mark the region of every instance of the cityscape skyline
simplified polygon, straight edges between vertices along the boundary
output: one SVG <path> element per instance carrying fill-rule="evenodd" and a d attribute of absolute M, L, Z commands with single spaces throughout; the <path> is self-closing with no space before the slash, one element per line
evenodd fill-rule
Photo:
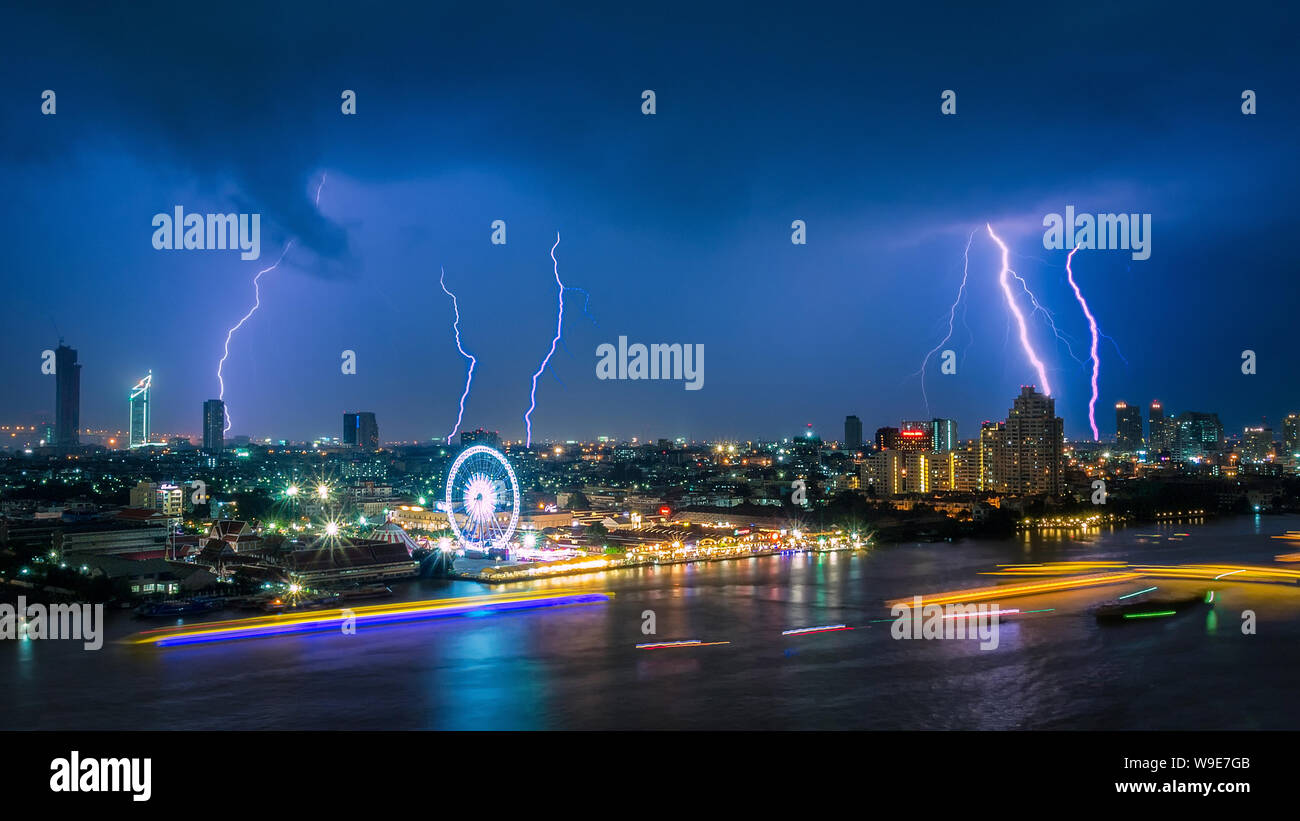
<path fill-rule="evenodd" d="M 1064 434 L 1063 418 L 1055 416 L 1055 399 L 1038 393 L 1033 385 L 1023 385 L 1007 419 L 1013 419 L 1028 396 L 1046 400 L 1062 442 L 1113 444 L 1120 453 L 1147 452 L 1152 460 L 1164 452 L 1172 452 L 1174 458 L 1190 458 L 1202 442 L 1212 442 L 1211 451 L 1221 448 L 1226 439 L 1242 441 L 1254 452 L 1272 452 L 1273 445 L 1281 441 L 1284 453 L 1300 454 L 1300 413 L 1290 412 L 1281 418 L 1280 440 L 1273 439 L 1273 427 L 1244 425 L 1240 438 L 1222 424 L 1218 412 L 1190 411 L 1167 413 L 1159 399 L 1150 400 L 1145 419 L 1140 405 L 1130 405 L 1121 399 L 1115 406 L 1114 436 L 1094 439 L 1072 439 Z M 902 421 L 899 428 L 887 426 L 875 430 L 875 450 L 896 450 L 941 453 L 955 451 L 961 443 L 981 447 L 991 424 L 998 431 L 1007 423 L 982 420 L 978 436 L 959 438 L 959 427 L 954 419 L 937 417 L 928 421 Z M 54 439 L 40 444 L 64 452 L 79 446 L 78 427 L 66 433 L 67 419 L 79 418 L 79 383 L 81 370 L 77 350 L 61 343 L 55 358 L 66 365 L 62 379 L 56 379 L 55 417 L 63 421 L 64 428 L 44 422 L 26 427 L 31 432 L 54 431 Z M 227 438 L 246 443 L 304 443 L 334 441 L 353 448 L 364 444 L 373 451 L 386 444 L 405 445 L 405 440 L 381 440 L 375 411 L 344 412 L 342 436 L 298 440 L 235 434 Z M 168 441 L 150 442 L 152 370 L 130 390 L 127 450 L 147 445 L 166 446 Z M 211 455 L 224 450 L 225 403 L 217 398 L 203 401 L 201 433 L 197 437 L 187 433 L 178 434 Z M 865 448 L 862 420 L 856 415 L 845 416 L 841 443 L 849 450 Z M 709 442 L 718 440 L 650 435 L 643 440 Z M 748 441 L 798 440 L 798 435 L 755 438 Z M 643 437 L 589 436 L 616 441 L 638 441 Z M 408 443 L 446 443 L 442 436 Z M 814 436 L 817 427 L 805 422 L 804 436 Z M 585 441 L 581 439 L 542 439 L 538 441 Z M 1035 492 L 1053 492 L 1046 486 Z"/>
<path fill-rule="evenodd" d="M 1009 319 L 987 222 L 1008 245 L 1012 266 L 1069 341 L 1078 363 L 1025 293 L 1015 292 L 1072 440 L 1085 437 L 1090 389 L 1087 324 L 1064 273 L 1068 250 L 1045 247 L 1044 218 L 1067 211 L 1150 215 L 1149 258 L 1114 250 L 1079 250 L 1072 271 L 1100 326 L 1100 408 L 1158 397 L 1171 408 L 1213 408 L 1232 430 L 1300 408 L 1300 385 L 1289 379 L 1289 305 L 1290 261 L 1274 248 L 1288 234 L 1296 106 L 1284 100 L 1285 26 L 1241 43 L 1209 21 L 1143 9 L 1079 14 L 1065 45 L 1056 26 L 1035 18 L 1016 36 L 976 10 L 959 10 L 943 35 L 923 38 L 920 11 L 889 8 L 872 22 L 915 58 L 903 71 L 888 51 L 863 53 L 855 33 L 827 11 L 801 13 L 774 40 L 748 33 L 723 43 L 708 33 L 731 25 L 716 9 L 683 27 L 666 17 L 602 13 L 578 32 L 533 8 L 429 52 L 417 33 L 469 21 L 459 12 L 418 11 L 402 32 L 367 22 L 343 38 L 322 18 L 303 19 L 302 39 L 250 42 L 236 67 L 220 56 L 242 33 L 223 20 L 203 48 L 146 41 L 141 9 L 91 24 L 38 10 L 17 11 L 18 21 L 51 33 L 48 43 L 15 43 L 13 74 L 78 91 L 32 129 L 33 102 L 19 89 L 0 108 L 0 149 L 16 195 L 0 204 L 0 218 L 19 226 L 4 275 L 14 318 L 0 330 L 5 359 L 0 419 L 30 419 L 48 409 L 36 358 L 62 334 L 83 351 L 82 412 L 98 426 L 117 418 L 122 386 L 154 371 L 154 428 L 194 430 L 192 407 L 219 394 L 214 372 L 226 333 L 254 302 L 253 275 L 287 255 L 260 283 L 261 308 L 231 341 L 224 376 L 236 434 L 311 437 L 336 426 L 319 408 L 372 407 L 395 442 L 437 437 L 454 424 L 466 376 L 439 271 L 459 301 L 461 337 L 478 360 L 465 418 L 516 437 L 528 407 L 530 379 L 555 333 L 555 284 L 548 252 L 559 229 L 558 269 L 575 292 L 554 357 L 537 382 L 536 436 L 563 440 L 593 433 L 752 437 L 808 421 L 832 430 L 847 411 L 869 419 L 929 419 L 927 400 L 967 431 L 1004 411 L 1002 395 L 1038 378 L 1007 333 Z M 708 349 L 706 387 L 687 393 L 671 382 L 597 380 L 595 349 L 622 336 L 699 344 Z M 189 213 L 261 213 L 261 259 L 243 260 L 238 252 L 154 250 L 150 218 L 178 207 Z M 1114 27 L 1175 33 L 1138 72 L 1093 55 L 1086 42 L 1113 34 Z M 924 396 L 916 368 L 943 335 L 965 269 L 970 278 L 955 323 L 956 375 L 929 369 Z M 604 69 L 593 75 L 583 54 L 591 32 L 639 31 L 636 52 L 603 47 Z M 158 78 L 150 48 L 188 71 Z M 91 204 L 97 218 L 77 221 L 77 242 L 52 242 Z M 338 112 L 343 88 L 358 90 L 357 116 Z M 1242 116 L 1241 93 L 1258 94 L 1260 114 Z M 956 89 L 956 115 L 940 114 L 941 92 Z M 657 113 L 640 113 L 642 90 L 657 91 Z M 340 352 L 355 351 L 356 373 L 339 373 Z M 336 61 L 325 75 L 308 68 L 321 52 Z M 1242 351 L 1258 354 L 1256 374 L 1240 372 Z M 806 223 L 807 244 L 791 244 L 792 221 Z M 521 83 L 509 64 L 544 65 Z M 504 246 L 491 243 L 494 220 L 508 227 Z M 57 291 L 35 287 L 58 272 Z M 365 44 L 394 37 L 382 54 Z"/>

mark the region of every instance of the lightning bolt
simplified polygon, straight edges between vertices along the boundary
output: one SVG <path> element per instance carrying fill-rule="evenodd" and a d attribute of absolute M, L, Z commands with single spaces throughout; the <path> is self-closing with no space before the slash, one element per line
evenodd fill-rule
<path fill-rule="evenodd" d="M 1068 281 L 1089 323 L 1091 338 L 1090 356 L 1092 364 L 1091 381 L 1091 394 L 1088 408 L 1090 425 L 1095 441 L 1099 441 L 1099 432 L 1095 417 L 1095 409 L 1099 392 L 1098 385 L 1100 365 L 1098 351 L 1100 332 L 1096 321 L 1079 287 L 1073 277 L 1071 264 L 1073 256 L 1079 249 L 1077 245 L 1067 256 L 1066 269 Z"/>
<path fill-rule="evenodd" d="M 1072 359 L 1082 365 L 1083 361 L 1074 353 L 1069 336 L 1060 331 L 1054 321 L 1054 315 L 1037 301 L 1036 297 L 1029 288 L 1026 281 L 1013 270 L 1009 270 L 1010 275 L 1014 277 L 1021 285 L 1024 291 L 1029 297 L 1034 309 L 1033 313 L 1042 313 L 1058 341 L 1064 344 Z"/>
<path fill-rule="evenodd" d="M 947 335 L 931 350 L 927 353 L 918 372 L 921 379 L 921 386 L 926 409 L 926 415 L 930 416 L 930 409 L 925 382 L 925 373 L 928 362 L 934 353 L 940 350 L 945 343 L 949 341 L 954 331 L 955 312 L 964 295 L 968 278 L 969 252 L 975 231 L 971 231 L 964 253 L 963 275 L 956 298 L 950 309 Z"/>
<path fill-rule="evenodd" d="M 218 364 L 217 375 L 220 387 L 219 396 L 225 408 L 225 426 L 222 433 L 228 433 L 232 427 L 232 423 L 228 408 L 224 404 L 224 394 L 225 388 L 223 376 L 223 368 L 229 354 L 229 348 L 232 337 L 260 307 L 260 280 L 263 275 L 278 268 L 293 244 L 293 240 L 289 240 L 286 244 L 278 260 L 272 265 L 259 271 L 253 279 L 255 298 L 254 304 L 244 316 L 232 327 L 228 330 L 222 356 Z"/>
<path fill-rule="evenodd" d="M 228 407 L 224 402 L 224 394 L 225 388 L 223 374 L 224 365 L 229 355 L 229 346 L 234 333 L 239 330 L 260 307 L 260 280 L 263 275 L 277 269 L 295 242 L 291 239 L 285 245 L 279 258 L 274 264 L 258 272 L 253 279 L 255 298 L 254 304 L 244 316 L 232 327 L 228 330 L 223 349 L 223 354 L 218 364 L 217 377 L 219 384 L 219 398 L 223 403 L 225 422 L 223 433 L 228 433 L 232 426 L 232 422 Z M 315 205 L 319 207 L 320 195 L 327 176 L 323 172 L 315 194 Z"/>
<path fill-rule="evenodd" d="M 558 262 L 555 257 L 555 251 L 560 241 L 560 236 L 558 230 L 556 242 L 551 251 L 551 255 L 554 265 L 554 273 L 558 288 L 558 299 L 557 330 L 547 355 L 532 378 L 532 386 L 530 396 L 530 407 L 524 415 L 524 419 L 526 426 L 526 447 L 531 447 L 531 414 L 535 409 L 536 403 L 535 396 L 538 378 L 545 370 L 561 338 L 564 304 L 564 293 L 565 287 L 558 274 Z"/>
<path fill-rule="evenodd" d="M 469 359 L 469 364 L 464 391 L 460 399 L 459 411 L 455 426 L 447 436 L 447 443 L 451 445 L 452 439 L 462 422 L 465 402 L 470 390 L 476 360 L 474 356 L 465 351 L 461 343 L 459 329 L 459 316 L 458 303 L 455 294 L 447 289 L 444 282 L 445 274 L 445 269 L 443 269 L 440 278 L 440 285 L 443 291 L 451 298 L 455 315 L 453 327 L 455 334 L 456 345 L 461 355 Z"/>
<path fill-rule="evenodd" d="M 599 327 L 598 323 L 589 311 L 590 295 L 585 289 L 579 287 L 569 286 L 565 286 L 565 290 L 578 292 L 585 296 L 583 309 L 584 313 L 592 322 L 595 327 Z"/>
<path fill-rule="evenodd" d="M 986 227 L 990 236 L 1001 249 L 1001 268 L 999 274 L 999 282 L 1010 310 L 1014 316 L 1018 326 L 1021 345 L 1040 379 L 1045 395 L 1051 395 L 1052 391 L 1043 362 L 1038 357 L 1031 343 L 1025 318 L 1022 312 L 1016 303 L 1008 278 L 1010 272 L 1009 251 L 1006 245 L 994 232 L 990 224 L 986 223 Z"/>

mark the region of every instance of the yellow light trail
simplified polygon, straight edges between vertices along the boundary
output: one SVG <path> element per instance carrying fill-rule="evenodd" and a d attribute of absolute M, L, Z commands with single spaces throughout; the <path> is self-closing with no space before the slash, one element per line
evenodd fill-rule
<path fill-rule="evenodd" d="M 1140 578 L 1139 574 L 1128 572 L 1123 573 L 1101 574 L 1068 578 L 1056 581 L 1022 583 L 954 591 L 921 597 L 922 605 L 958 603 L 1023 596 L 1106 585 L 1130 581 Z M 911 605 L 914 597 L 888 601 L 887 605 L 891 607 L 901 604 Z"/>
<path fill-rule="evenodd" d="M 443 612 L 467 611 L 479 608 L 513 604 L 557 602 L 575 596 L 596 596 L 611 600 L 613 593 L 563 589 L 540 592 L 512 592 L 463 597 L 301 612 L 204 623 L 190 627 L 182 625 L 141 632 L 123 640 L 132 644 L 159 644 L 166 641 L 193 640 L 206 636 L 234 639 L 277 628 L 307 628 L 339 622 L 347 618 L 354 618 L 359 622 L 369 619 L 398 616 L 436 615 Z"/>

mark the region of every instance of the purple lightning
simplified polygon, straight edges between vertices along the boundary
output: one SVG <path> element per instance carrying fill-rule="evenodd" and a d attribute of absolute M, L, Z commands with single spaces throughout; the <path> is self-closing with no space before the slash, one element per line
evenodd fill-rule
<path fill-rule="evenodd" d="M 930 409 L 925 382 L 925 372 L 929 360 L 951 337 L 954 331 L 955 312 L 964 295 L 968 278 L 969 252 L 975 231 L 971 231 L 964 254 L 963 277 L 956 298 L 951 306 L 947 334 L 935 347 L 926 354 L 919 372 L 923 397 L 926 408 L 926 415 L 930 416 Z"/>
<path fill-rule="evenodd" d="M 451 297 L 455 316 L 453 325 L 457 347 L 461 355 L 469 359 L 469 364 L 464 391 L 461 397 L 458 417 L 455 425 L 447 437 L 447 443 L 451 444 L 453 437 L 460 426 L 463 418 L 464 404 L 470 390 L 476 360 L 474 356 L 465 351 L 461 343 L 459 329 L 459 316 L 458 303 L 455 294 L 447 289 L 444 282 L 445 274 L 445 269 L 443 269 L 440 278 L 440 285 L 445 293 Z"/>
<path fill-rule="evenodd" d="M 557 330 L 548 353 L 541 363 L 537 372 L 533 375 L 529 410 L 523 415 L 526 426 L 526 447 L 531 447 L 531 414 L 535 408 L 536 404 L 535 396 L 538 378 L 545 371 L 550 359 L 554 354 L 561 337 L 564 305 L 563 295 L 565 288 L 558 274 L 558 262 L 555 257 L 555 251 L 560 241 L 560 236 L 557 230 L 557 240 L 551 251 L 551 255 L 554 265 L 554 273 L 558 288 L 558 301 Z"/>
<path fill-rule="evenodd" d="M 1083 365 L 1083 361 L 1074 353 L 1069 336 L 1060 331 L 1055 323 L 1053 314 L 1038 302 L 1034 293 L 1030 290 L 1026 281 L 1014 270 L 1009 270 L 1010 275 L 1018 281 L 1029 298 L 1034 309 L 1032 313 L 1042 313 L 1058 341 L 1064 344 L 1072 359 Z"/>
<path fill-rule="evenodd" d="M 1008 305 L 1018 324 L 1020 341 L 1028 358 L 1035 369 L 1043 387 L 1044 394 L 1050 396 L 1052 391 L 1043 362 L 1039 359 L 1031 343 L 1024 315 L 1016 303 L 1008 279 L 1010 271 L 1008 248 L 994 232 L 990 224 L 986 223 L 986 227 L 990 236 L 1001 249 L 1001 268 L 999 274 L 999 281 Z"/>
<path fill-rule="evenodd" d="M 1098 397 L 1099 362 L 1098 349 L 1100 332 L 1096 321 L 1073 276 L 1071 264 L 1073 256 L 1079 249 L 1077 245 L 1067 256 L 1066 269 L 1068 280 L 1090 326 L 1091 340 L 1090 355 L 1092 363 L 1091 384 L 1091 394 L 1089 404 L 1089 421 L 1095 441 L 1099 441 L 1099 432 L 1095 417 L 1095 408 Z"/>
<path fill-rule="evenodd" d="M 224 394 L 225 388 L 223 376 L 224 365 L 229 355 L 229 345 L 234 334 L 260 307 L 260 278 L 265 274 L 278 268 L 295 241 L 291 239 L 285 245 L 279 258 L 274 264 L 258 272 L 253 279 L 255 298 L 254 306 L 232 327 L 228 331 L 223 350 L 223 355 L 218 363 L 217 376 L 219 384 L 219 399 L 223 401 L 225 420 L 225 426 L 222 433 L 228 433 L 233 426 L 228 407 L 224 403 Z M 320 195 L 327 176 L 323 172 L 315 196 L 315 205 L 319 206 Z"/>
<path fill-rule="evenodd" d="M 223 368 L 229 354 L 230 342 L 234 334 L 260 307 L 260 278 L 265 274 L 277 268 L 283 260 L 294 243 L 291 239 L 285 246 L 279 258 L 274 264 L 258 272 L 253 279 L 255 294 L 255 303 L 243 317 L 232 327 L 228 331 L 222 356 L 218 364 L 217 375 L 220 387 L 218 398 L 222 400 L 224 405 L 224 389 Z M 233 425 L 227 406 L 225 412 L 225 426 L 222 433 L 228 433 Z"/>

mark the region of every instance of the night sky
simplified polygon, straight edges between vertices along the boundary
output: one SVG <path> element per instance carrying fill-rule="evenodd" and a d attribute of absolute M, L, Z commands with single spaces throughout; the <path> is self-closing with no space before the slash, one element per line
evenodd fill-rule
<path fill-rule="evenodd" d="M 437 284 L 440 265 L 460 300 L 462 341 L 478 362 L 464 422 L 521 437 L 531 378 L 554 336 L 556 292 L 549 253 L 557 232 L 560 277 L 590 294 L 567 293 L 563 343 L 539 384 L 533 437 L 788 437 L 809 422 L 831 439 L 854 412 L 868 429 L 926 415 L 917 367 L 944 335 L 971 230 L 969 302 L 956 321 L 957 376 L 928 375 L 929 415 L 955 417 L 964 438 L 984 419 L 1003 418 L 1020 385 L 1035 380 L 1009 325 L 986 221 L 1010 244 L 1014 266 L 1085 358 L 1088 330 L 1064 278 L 1065 252 L 1043 249 L 1043 215 L 1065 211 L 1151 213 L 1151 258 L 1137 262 L 1125 251 L 1079 251 L 1074 272 L 1104 332 L 1099 415 L 1103 436 L 1114 436 L 1114 402 L 1162 400 L 1168 411 L 1218 411 L 1230 431 L 1300 409 L 1295 353 L 1296 138 L 1300 107 L 1294 12 L 1247 4 L 1144 12 L 1122 2 L 1063 7 L 899 4 L 820 11 L 800 6 L 655 4 L 561 12 L 519 3 L 377 11 L 366 5 L 301 2 L 253 12 L 222 3 L 4 13 L 0 103 L 5 319 L 0 325 L 0 423 L 25 424 L 52 417 L 54 379 L 40 374 L 40 353 L 62 337 L 81 354 L 83 426 L 125 428 L 127 388 L 152 367 L 155 431 L 198 433 L 227 330 L 253 303 L 252 276 L 297 238 L 282 267 L 263 278 L 261 308 L 233 340 L 225 377 L 234 434 L 300 439 L 339 434 L 344 410 L 374 410 L 385 442 L 445 436 L 454 422 L 467 364 L 454 347 L 451 304 Z M 189 211 L 262 213 L 262 259 L 243 262 L 235 251 L 155 251 L 151 218 L 179 204 Z M 622 335 L 632 341 L 704 344 L 705 388 L 687 392 L 680 381 L 597 381 L 595 348 Z M 1070 358 L 1039 313 L 1031 322 L 1071 438 L 1087 436 L 1088 369 Z M 940 116 L 942 90 L 957 91 L 957 116 Z M 57 115 L 40 115 L 40 92 L 57 91 Z M 340 114 L 342 89 L 358 92 L 357 115 Z M 808 245 L 790 243 L 792 220 L 807 221 Z M 1258 93 L 1258 115 L 1241 114 L 1242 90 Z M 1258 353 L 1258 375 L 1241 374 L 1242 350 Z M 357 351 L 358 374 L 340 373 L 342 350 Z M 507 245 L 489 243 L 494 219 L 507 221 Z M 657 114 L 641 114 L 642 90 L 657 92 Z"/>

